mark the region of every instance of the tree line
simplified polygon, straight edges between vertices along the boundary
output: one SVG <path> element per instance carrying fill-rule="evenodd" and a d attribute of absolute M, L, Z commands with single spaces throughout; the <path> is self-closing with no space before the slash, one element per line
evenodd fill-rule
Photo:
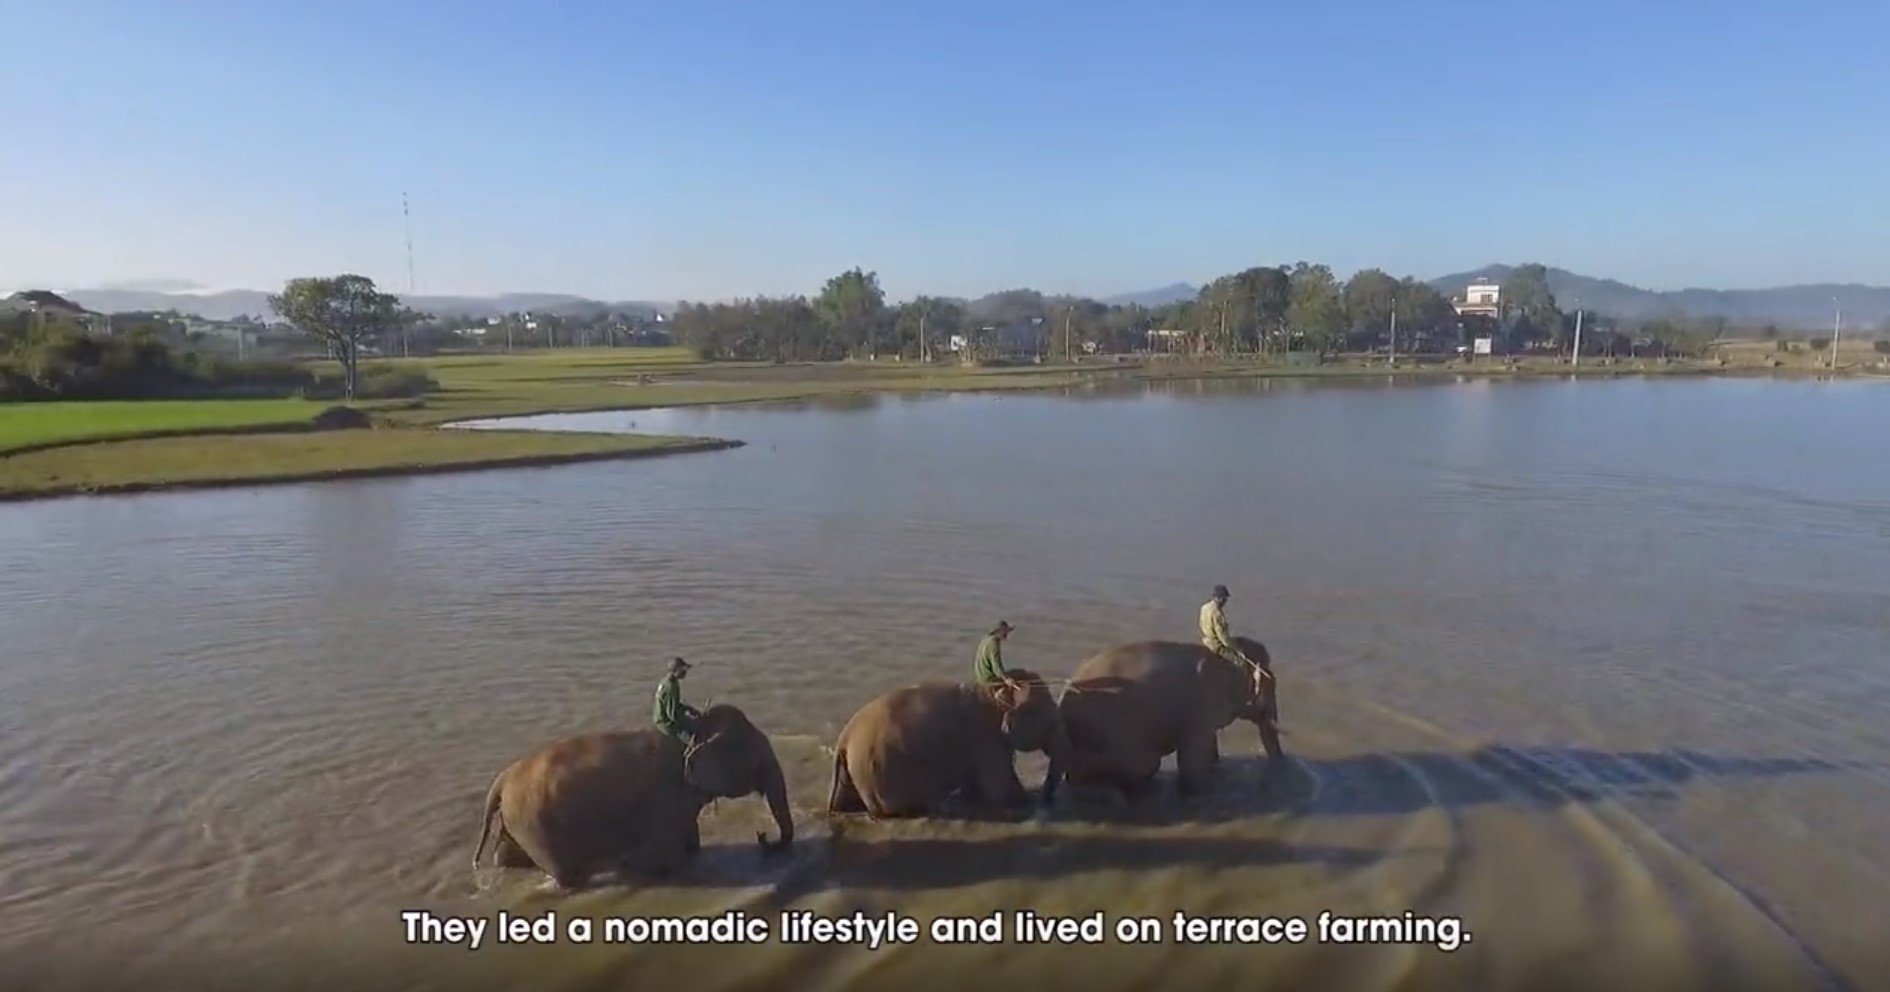
<path fill-rule="evenodd" d="M 889 304 L 875 273 L 853 268 L 828 280 L 815 296 L 750 297 L 721 303 L 680 303 L 671 324 L 677 340 L 707 360 L 778 361 L 939 357 L 955 340 L 974 359 L 1020 350 L 1016 328 L 1028 329 L 1022 349 L 1050 357 L 1163 349 L 1210 355 L 1272 356 L 1287 353 L 1393 352 L 1404 354 L 1451 354 L 1485 336 L 1502 352 L 1572 348 L 1576 327 L 1575 313 L 1550 292 L 1545 265 L 1521 265 L 1500 286 L 1501 315 L 1459 314 L 1449 298 L 1424 281 L 1368 268 L 1342 281 L 1328 265 L 1300 262 L 1290 265 L 1256 266 L 1212 280 L 1191 299 L 1150 308 L 1016 288 L 973 299 L 926 296 Z M 1725 322 L 1677 317 L 1631 322 L 1583 312 L 1582 351 L 1593 354 L 1625 353 L 1650 346 L 1677 355 L 1695 354 L 1730 330 Z"/>
<path fill-rule="evenodd" d="M 415 318 L 389 294 L 381 294 L 363 277 L 345 276 L 333 279 L 291 280 L 280 298 L 279 312 L 301 333 L 322 341 L 343 364 L 339 376 L 294 360 L 233 357 L 192 345 L 178 324 L 161 313 L 112 317 L 108 333 L 96 326 L 104 319 L 60 301 L 61 305 L 0 313 L 0 401 L 225 397 L 391 398 L 419 395 L 432 386 L 423 369 L 379 366 L 363 377 L 359 365 L 362 341 Z"/>

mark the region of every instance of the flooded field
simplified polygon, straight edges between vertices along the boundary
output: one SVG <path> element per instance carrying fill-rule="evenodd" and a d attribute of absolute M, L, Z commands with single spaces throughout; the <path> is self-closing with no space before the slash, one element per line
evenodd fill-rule
<path fill-rule="evenodd" d="M 1196 383 L 1055 395 L 949 395 L 537 418 L 543 426 L 737 437 L 742 449 L 656 460 L 245 490 L 66 500 L 0 507 L 0 968 L 40 987 L 275 987 L 343 978 L 356 988 L 630 988 L 684 980 L 694 989 L 928 986 L 960 972 L 998 983 L 1050 974 L 1094 988 L 1603 988 L 1653 978 L 1674 989 L 1881 988 L 1890 900 L 1890 464 L 1881 441 L 1890 395 L 1880 382 L 1623 381 L 1430 384 Z M 1111 812 L 1072 801 L 1026 823 L 827 824 L 828 745 L 855 708 L 880 691 L 920 679 L 967 679 L 976 640 L 1000 616 L 1015 625 L 1006 660 L 1057 677 L 1117 641 L 1193 637 L 1195 611 L 1217 581 L 1233 588 L 1232 623 L 1268 643 L 1280 676 L 1291 773 L 1265 778 L 1251 727 L 1230 728 L 1214 793 Z M 786 767 L 801 838 L 789 855 L 764 859 L 752 838 L 769 820 L 759 799 L 723 801 L 705 815 L 703 858 L 664 884 L 552 897 L 529 872 L 467 867 L 492 774 L 536 743 L 578 730 L 645 726 L 663 662 L 690 658 L 689 699 L 735 702 L 772 736 Z M 1453 951 L 1417 944 L 1014 946 L 484 947 L 405 946 L 401 911 L 656 915 L 899 912 L 924 920 L 1026 910 L 1046 914 L 1459 917 L 1471 940 Z"/>

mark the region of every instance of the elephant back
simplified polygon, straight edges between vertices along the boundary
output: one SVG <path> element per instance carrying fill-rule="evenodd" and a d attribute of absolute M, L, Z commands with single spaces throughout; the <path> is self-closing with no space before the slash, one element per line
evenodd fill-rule
<path fill-rule="evenodd" d="M 1206 715 L 1219 722 L 1221 705 L 1219 688 L 1202 678 L 1221 661 L 1199 644 L 1168 641 L 1143 641 L 1114 646 L 1086 660 L 1075 672 L 1063 697 L 1062 708 L 1067 718 L 1116 720 L 1130 717 L 1162 723 L 1187 720 L 1193 715 Z"/>

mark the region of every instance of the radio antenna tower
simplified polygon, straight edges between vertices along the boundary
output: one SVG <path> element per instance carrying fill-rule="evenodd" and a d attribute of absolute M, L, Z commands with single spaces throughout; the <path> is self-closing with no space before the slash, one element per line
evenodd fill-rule
<path fill-rule="evenodd" d="M 402 192 L 402 207 L 405 230 L 408 276 L 408 294 L 410 299 L 415 292 L 415 284 L 411 217 L 407 192 Z M 402 333 L 402 358 L 409 357 L 409 330 L 403 322 Z"/>
<path fill-rule="evenodd" d="M 409 294 L 415 293 L 415 285 L 411 217 L 407 194 L 403 191 L 402 200 L 403 218 L 406 230 L 406 242 L 407 262 L 409 281 L 408 290 Z"/>

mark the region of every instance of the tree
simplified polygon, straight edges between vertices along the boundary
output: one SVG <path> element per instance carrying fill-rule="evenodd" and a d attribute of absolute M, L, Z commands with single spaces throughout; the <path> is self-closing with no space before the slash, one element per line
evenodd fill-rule
<path fill-rule="evenodd" d="M 964 321 L 964 309 L 957 301 L 926 296 L 920 296 L 901 305 L 898 309 L 893 323 L 896 345 L 902 356 L 909 351 L 917 359 L 928 359 L 938 352 L 937 343 L 959 333 Z"/>
<path fill-rule="evenodd" d="M 857 353 L 863 350 L 870 357 L 876 353 L 875 335 L 884 309 L 884 294 L 879 285 L 876 273 L 864 272 L 857 267 L 828 280 L 814 305 L 823 321 L 840 339 L 848 350 Z"/>
<path fill-rule="evenodd" d="M 1289 293 L 1288 321 L 1294 334 L 1304 338 L 1309 349 L 1323 353 L 1334 350 L 1339 346 L 1344 328 L 1344 311 L 1340 285 L 1327 265 L 1301 262 L 1295 264 L 1289 275 Z"/>
<path fill-rule="evenodd" d="M 1510 346 L 1523 346 L 1545 339 L 1559 347 L 1566 343 L 1563 339 L 1566 328 L 1554 296 L 1549 287 L 1546 267 L 1537 262 L 1516 267 L 1502 282 L 1499 295 L 1503 312 L 1502 329 Z"/>
<path fill-rule="evenodd" d="M 1252 304 L 1237 275 L 1227 275 L 1216 279 L 1201 288 L 1197 295 L 1198 311 L 1207 320 L 1207 326 L 1200 328 L 1203 333 L 1203 340 L 1211 343 L 1212 350 L 1220 354 L 1227 354 L 1239 350 L 1242 324 L 1252 324 L 1250 313 Z"/>
<path fill-rule="evenodd" d="M 1366 269 L 1355 274 L 1344 286 L 1343 302 L 1351 346 L 1369 349 L 1388 338 L 1390 321 L 1401 287 L 1397 279 L 1378 269 Z"/>
<path fill-rule="evenodd" d="M 343 366 L 345 399 L 355 398 L 361 344 L 402 325 L 407 313 L 396 295 L 380 292 L 370 278 L 346 273 L 340 276 L 292 279 L 286 283 L 283 292 L 267 298 L 272 310 L 299 330 L 325 342 Z"/>
<path fill-rule="evenodd" d="M 1260 267 L 1247 270 L 1240 275 L 1253 294 L 1256 344 L 1264 352 L 1270 340 L 1284 345 L 1288 325 L 1287 317 L 1291 302 L 1291 280 L 1287 270 L 1280 267 Z"/>
<path fill-rule="evenodd" d="M 1396 344 L 1401 353 L 1447 351 L 1460 343 L 1458 315 L 1449 300 L 1428 283 L 1408 277 L 1400 281 L 1397 292 L 1398 340 Z"/>

